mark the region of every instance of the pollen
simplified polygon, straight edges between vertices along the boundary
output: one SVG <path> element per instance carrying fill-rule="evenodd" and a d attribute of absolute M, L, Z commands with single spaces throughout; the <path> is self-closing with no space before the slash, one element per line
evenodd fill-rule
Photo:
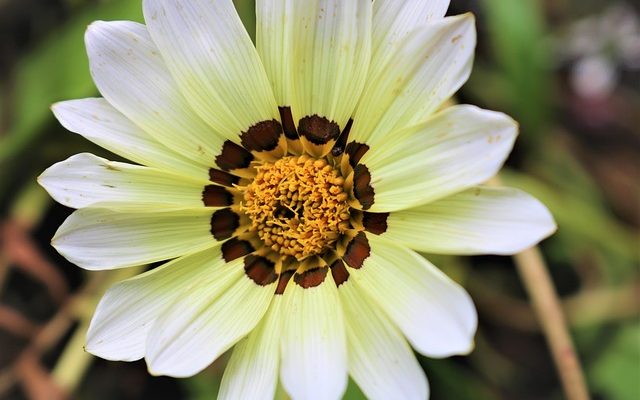
<path fill-rule="evenodd" d="M 335 168 L 324 159 L 317 159 L 303 155 L 285 157 L 273 163 L 265 162 L 258 166 L 256 176 L 244 192 L 244 200 L 241 205 L 241 210 L 250 217 L 252 227 L 266 246 L 281 254 L 294 257 L 299 261 L 315 255 L 322 255 L 350 226 L 350 218 L 348 196 L 344 190 L 344 179 Z"/>

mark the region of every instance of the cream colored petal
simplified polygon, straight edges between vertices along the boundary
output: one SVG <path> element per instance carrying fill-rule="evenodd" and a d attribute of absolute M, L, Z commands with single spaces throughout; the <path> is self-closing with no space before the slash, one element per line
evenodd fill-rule
<path fill-rule="evenodd" d="M 265 316 L 254 330 L 244 339 L 234 346 L 232 355 L 225 369 L 218 397 L 219 400 L 226 399 L 232 400 L 239 399 L 272 399 L 275 393 L 278 377 L 280 353 L 281 327 L 283 321 L 286 316 L 281 313 L 282 296 L 275 296 Z"/>
<path fill-rule="evenodd" d="M 372 252 L 360 269 L 349 268 L 350 278 L 354 279 L 359 288 L 371 298 L 401 330 L 415 349 L 421 353 L 430 357 L 446 357 L 470 352 L 474 345 L 473 338 L 477 328 L 477 314 L 471 299 L 464 289 L 450 279 L 434 266 L 415 252 L 374 235 L 367 235 Z"/>
<path fill-rule="evenodd" d="M 315 287 L 304 289 L 291 281 L 284 293 L 283 315 L 284 321 L 282 340 L 282 363 L 280 375 L 283 386 L 290 396 L 295 399 L 339 399 L 345 391 L 347 383 L 347 355 L 346 338 L 343 314 L 334 280 L 329 273 L 323 283 Z"/>
<path fill-rule="evenodd" d="M 354 280 L 350 279 L 340 285 L 338 289 L 345 314 L 346 330 L 347 334 L 349 370 L 351 375 L 368 399 L 408 399 L 423 400 L 428 398 L 429 392 L 427 379 L 412 350 L 401 333 L 368 296 L 365 291 L 359 288 Z"/>
<path fill-rule="evenodd" d="M 69 207 L 82 208 L 99 204 L 103 206 L 109 205 L 114 208 L 138 208 L 144 210 L 154 207 L 171 207 L 196 208 L 204 206 L 202 195 L 204 189 L 210 182 L 203 180 L 190 179 L 152 168 L 111 161 L 86 153 L 75 155 L 64 161 L 55 164 L 43 172 L 38 181 L 56 201 Z"/>
<path fill-rule="evenodd" d="M 369 76 L 359 104 L 354 116 L 354 122 L 349 139 L 366 144 L 373 148 L 386 146 L 393 139 L 392 132 L 425 120 L 462 86 L 467 79 L 471 71 L 476 39 L 474 16 L 470 14 L 437 20 L 413 31 L 402 40 L 401 45 L 397 46 L 384 67 L 377 67 L 377 72 Z"/>
<path fill-rule="evenodd" d="M 182 91 L 196 112 L 217 131 L 229 138 L 237 138 L 239 134 L 260 121 L 279 119 L 279 114 L 272 90 L 260 59 L 238 16 L 231 0 L 191 0 L 187 2 L 171 0 L 145 0 L 143 4 L 145 20 L 151 34 L 170 70 Z"/>
<path fill-rule="evenodd" d="M 387 239 L 399 242 L 415 250 L 431 253 L 458 254 L 513 254 L 532 246 L 551 234 L 557 229 L 552 216 L 545 206 L 533 197 L 519 190 L 510 188 L 477 187 L 419 207 L 392 213 L 387 220 L 388 230 L 383 236 Z"/>
<path fill-rule="evenodd" d="M 155 375 L 166 375 L 176 377 L 187 377 L 198 373 L 251 331 L 263 317 L 274 295 L 276 282 L 262 287 L 245 275 L 241 258 L 228 264 L 229 269 L 220 273 L 215 279 L 204 280 L 186 293 L 161 315 L 156 320 L 149 334 L 147 342 L 146 360 L 151 373 Z"/>
<path fill-rule="evenodd" d="M 296 91 L 296 107 L 293 111 L 294 120 L 298 121 L 302 117 L 316 115 L 337 123 L 340 128 L 344 128 L 352 113 L 360 97 L 366 77 L 371 53 L 371 24 L 372 2 L 368 0 L 341 1 L 336 0 L 293 1 L 292 30 L 287 30 L 284 34 L 293 34 L 294 49 L 293 53 L 294 67 L 291 77 Z"/>
<path fill-rule="evenodd" d="M 83 268 L 91 270 L 112 269 L 144 264 L 168 259 L 204 250 L 217 244 L 210 230 L 210 222 L 213 211 L 206 209 L 179 210 L 150 212 L 126 212 L 100 208 L 85 208 L 74 212 L 60 227 L 52 240 L 52 244 L 60 254 L 73 263 Z"/>
<path fill-rule="evenodd" d="M 506 159 L 512 148 L 517 134 L 517 123 L 504 114 L 480 109 L 473 106 L 461 105 L 446 109 L 425 122 L 394 134 L 398 139 L 382 148 L 372 149 L 366 153 L 360 162 L 368 167 L 371 177 L 371 185 L 375 192 L 374 202 L 370 211 L 384 212 L 401 210 L 428 203 L 484 182 L 496 174 Z"/>
<path fill-rule="evenodd" d="M 295 13 L 294 6 L 295 0 L 256 0 L 256 9 L 257 24 L 256 31 L 256 47 L 261 59 L 274 92 L 276 101 L 279 106 L 293 106 L 295 101 L 295 92 L 293 87 L 292 72 L 295 66 L 294 51 L 293 46 L 295 39 L 294 25 Z"/>
<path fill-rule="evenodd" d="M 159 142 L 128 119 L 102 98 L 87 98 L 56 103 L 52 107 L 52 111 L 61 124 L 67 129 L 82 136 L 96 144 L 114 153 L 140 164 L 158 168 L 198 179 L 207 177 L 208 169 L 202 165 L 175 152 Z"/>
<path fill-rule="evenodd" d="M 394 48 L 401 44 L 410 32 L 425 25 L 430 22 L 439 20 L 444 16 L 449 6 L 450 0 L 376 0 L 373 4 L 372 54 L 371 68 L 370 73 L 374 74 L 389 61 L 393 54 Z"/>
<path fill-rule="evenodd" d="M 133 361 L 144 357 L 147 336 L 154 320 L 173 304 L 178 298 L 203 279 L 211 279 L 223 271 L 224 261 L 221 256 L 220 248 L 218 247 L 177 259 L 145 273 L 113 285 L 101 299 L 93 316 L 87 335 L 85 350 L 92 354 L 110 360 Z"/>
<path fill-rule="evenodd" d="M 151 39 L 144 25 L 127 21 L 97 22 L 90 25 L 86 32 L 85 39 L 92 76 L 102 95 L 119 111 L 159 142 L 186 157 L 204 165 L 211 166 L 220 151 L 225 138 L 201 120 L 191 108 L 170 74 L 157 48 Z"/>

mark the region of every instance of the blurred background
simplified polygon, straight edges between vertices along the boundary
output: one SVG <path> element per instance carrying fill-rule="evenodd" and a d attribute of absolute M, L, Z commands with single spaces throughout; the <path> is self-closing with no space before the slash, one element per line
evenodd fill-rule
<path fill-rule="evenodd" d="M 501 177 L 506 184 L 523 188 L 543 201 L 554 213 L 560 230 L 540 245 L 565 309 L 593 399 L 640 399 L 640 234 L 640 7 L 637 0 L 453 0 L 449 15 L 470 11 L 477 15 L 479 38 L 474 72 L 456 100 L 510 113 L 521 125 L 521 135 Z M 57 101 L 98 95 L 89 74 L 83 41 L 84 30 L 91 21 L 125 19 L 142 21 L 140 0 L 0 0 L 0 399 L 67 399 L 213 398 L 217 392 L 226 359 L 220 359 L 197 377 L 181 380 L 148 376 L 144 362 L 116 363 L 93 358 L 82 350 L 86 329 L 97 300 L 110 284 L 132 274 L 128 271 L 87 273 L 64 260 L 48 244 L 54 232 L 72 210 L 53 203 L 34 180 L 46 167 L 77 152 L 88 151 L 105 157 L 116 158 L 63 128 L 53 118 L 48 106 Z M 438 360 L 419 358 L 430 379 L 433 399 L 558 399 L 563 397 L 552 359 L 510 257 L 428 257 L 468 289 L 478 308 L 480 319 L 476 350 L 469 356 Z M 249 30 L 253 35 L 255 19 L 252 0 L 237 0 L 237 6 Z M 356 385 L 350 383 L 346 399 L 363 399 Z"/>

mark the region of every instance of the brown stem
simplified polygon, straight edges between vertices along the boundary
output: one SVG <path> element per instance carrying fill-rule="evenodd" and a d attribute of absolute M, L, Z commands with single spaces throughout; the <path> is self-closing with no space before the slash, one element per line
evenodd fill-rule
<path fill-rule="evenodd" d="M 513 256 L 522 280 L 531 299 L 533 307 L 541 324 L 544 333 L 552 353 L 567 399 L 572 400 L 588 400 L 589 396 L 581 366 L 576 354 L 568 329 L 561 305 L 548 272 L 544 259 L 538 248 L 531 248 Z"/>

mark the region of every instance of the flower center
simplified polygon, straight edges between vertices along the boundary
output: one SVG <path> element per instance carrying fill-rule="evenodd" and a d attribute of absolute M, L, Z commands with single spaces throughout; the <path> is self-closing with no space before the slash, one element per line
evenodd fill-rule
<path fill-rule="evenodd" d="M 343 190 L 344 179 L 335 168 L 324 159 L 316 159 L 304 155 L 284 157 L 273 163 L 265 162 L 257 167 L 257 176 L 247 187 L 244 193 L 244 201 L 240 208 L 250 217 L 252 226 L 264 244 L 280 254 L 292 256 L 299 260 L 315 255 L 320 255 L 344 233 L 349 227 L 350 214 L 347 202 L 348 196 Z"/>

